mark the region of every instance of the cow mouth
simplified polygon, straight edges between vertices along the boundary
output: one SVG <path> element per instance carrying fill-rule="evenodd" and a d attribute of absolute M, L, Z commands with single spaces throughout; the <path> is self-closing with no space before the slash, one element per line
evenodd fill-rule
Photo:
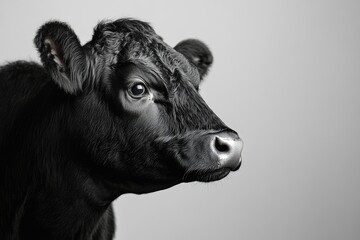
<path fill-rule="evenodd" d="M 198 169 L 196 168 L 187 170 L 183 176 L 183 181 L 186 182 L 196 181 L 203 182 L 209 182 L 216 181 L 220 180 L 225 177 L 232 171 L 238 171 L 241 166 L 242 162 L 242 158 L 240 156 L 240 160 L 236 166 L 234 165 L 229 167 L 227 166 L 222 166 L 221 168 L 221 164 L 218 168 L 214 168 L 202 169 L 204 168 Z"/>
<path fill-rule="evenodd" d="M 192 170 L 185 173 L 183 177 L 183 181 L 186 182 L 196 181 L 203 182 L 209 182 L 216 181 L 220 180 L 228 175 L 232 170 L 229 168 L 219 168 L 221 169 L 205 170 Z M 238 169 L 240 166 L 240 165 L 236 168 Z"/>

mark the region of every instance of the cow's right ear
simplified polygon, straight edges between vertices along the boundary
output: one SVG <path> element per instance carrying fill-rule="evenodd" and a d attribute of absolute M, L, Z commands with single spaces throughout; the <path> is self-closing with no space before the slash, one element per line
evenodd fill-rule
<path fill-rule="evenodd" d="M 45 24 L 39 29 L 35 38 L 34 42 L 40 54 L 41 60 L 44 66 L 58 86 L 68 93 L 74 94 L 82 90 L 82 85 L 86 67 L 86 61 L 85 54 L 76 34 L 74 32 L 67 24 L 56 21 L 52 21 Z"/>

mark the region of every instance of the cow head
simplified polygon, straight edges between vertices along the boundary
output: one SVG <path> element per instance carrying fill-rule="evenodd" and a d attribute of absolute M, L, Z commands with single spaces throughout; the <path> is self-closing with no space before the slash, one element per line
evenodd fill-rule
<path fill-rule="evenodd" d="M 206 104 L 198 92 L 199 84 L 208 71 L 213 59 L 208 47 L 200 41 L 192 39 L 183 41 L 173 48 L 167 45 L 146 22 L 128 19 L 121 19 L 113 22 L 102 22 L 95 28 L 92 40 L 82 46 L 74 32 L 66 24 L 58 22 L 49 22 L 40 29 L 35 39 L 44 67 L 50 74 L 53 80 L 65 94 L 72 95 L 73 126 L 69 127 L 73 137 L 73 144 L 88 166 L 96 171 L 89 171 L 101 179 L 106 179 L 104 186 L 109 186 L 122 192 L 144 193 L 163 189 L 182 182 L 197 181 L 214 181 L 223 178 L 231 171 L 237 170 L 241 163 L 242 142 L 237 133 L 225 125 Z"/>

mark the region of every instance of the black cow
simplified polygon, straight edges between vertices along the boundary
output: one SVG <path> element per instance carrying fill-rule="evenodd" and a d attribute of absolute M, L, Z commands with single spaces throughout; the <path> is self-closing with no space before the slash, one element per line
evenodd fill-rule
<path fill-rule="evenodd" d="M 184 40 L 173 48 L 167 45 L 147 23 L 130 19 L 122 19 L 112 22 L 102 22 L 95 28 L 92 40 L 82 46 L 72 29 L 64 23 L 55 21 L 48 22 L 39 29 L 34 40 L 44 66 L 32 62 L 18 61 L 2 66 L 0 72 L 0 239 L 112 239 L 114 231 L 114 218 L 111 202 L 123 193 L 146 193 L 168 188 L 182 182 L 219 180 L 240 167 L 242 143 L 237 134 L 223 123 L 211 110 L 198 93 L 199 84 L 207 72 L 213 60 L 209 49 L 199 40 Z"/>

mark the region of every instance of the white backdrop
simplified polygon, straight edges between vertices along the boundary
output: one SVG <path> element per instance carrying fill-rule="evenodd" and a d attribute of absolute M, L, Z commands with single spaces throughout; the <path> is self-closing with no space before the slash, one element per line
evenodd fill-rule
<path fill-rule="evenodd" d="M 157 32 L 172 46 L 186 38 L 199 38 L 209 45 L 214 55 L 215 60 L 212 70 L 201 88 L 201 93 L 211 108 L 244 139 L 243 164 L 240 170 L 222 181 L 209 184 L 197 183 L 183 184 L 167 190 L 145 195 L 123 195 L 115 203 L 117 226 L 116 239 L 153 239 L 162 240 L 204 239 L 208 240 L 223 239 L 272 239 L 276 240 L 299 239 L 360 239 L 360 21 L 360 1 L 340 0 L 280 0 L 164 1 L 39 1 L 0 1 L 0 63 L 10 60 L 23 59 L 39 61 L 32 42 L 37 28 L 47 20 L 56 19 L 69 22 L 83 43 L 91 39 L 93 28 L 99 20 L 106 18 L 134 17 L 150 22 Z"/>

